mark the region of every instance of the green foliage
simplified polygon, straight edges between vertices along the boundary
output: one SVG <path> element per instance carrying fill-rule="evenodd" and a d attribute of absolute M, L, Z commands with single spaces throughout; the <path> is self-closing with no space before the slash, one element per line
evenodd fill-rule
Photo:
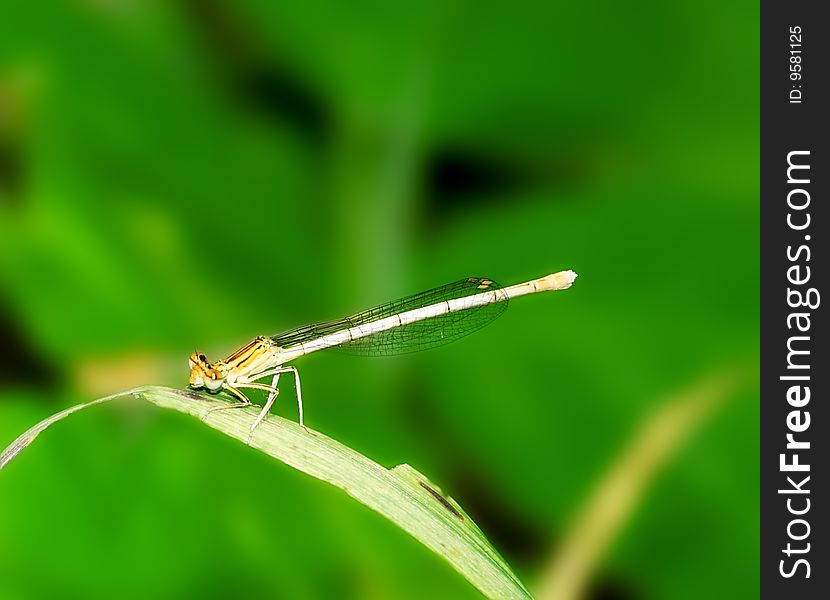
<path fill-rule="evenodd" d="M 196 348 L 221 357 L 251 338 L 361 309 L 467 276 L 488 276 L 506 284 L 569 267 L 580 273 L 579 284 L 565 294 L 521 299 L 490 327 L 447 348 L 378 361 L 324 354 L 299 361 L 308 425 L 385 464 L 408 462 L 429 475 L 462 504 L 531 589 L 592 489 L 658 400 L 708 371 L 758 352 L 758 3 L 471 2 L 357 3 L 329 2 L 70 2 L 0 1 L 0 155 L 5 156 L 0 174 L 0 329 L 9 352 L 0 389 L 0 440 L 7 441 L 47 415 L 86 399 L 147 382 L 182 387 L 187 356 Z M 27 457 L 30 468 L 3 470 L 0 519 L 0 597 L 171 598 L 247 597 L 409 599 L 478 597 L 465 580 L 399 530 L 324 486 L 166 411 L 128 430 L 107 411 L 93 411 L 68 428 L 58 428 Z M 741 396 L 688 441 L 650 489 L 592 580 L 607 595 L 675 599 L 758 597 L 758 500 L 758 407 L 755 389 Z M 274 412 L 294 418 L 289 380 Z"/>
<path fill-rule="evenodd" d="M 390 470 L 324 435 L 274 415 L 264 421 L 252 433 L 251 428 L 258 414 L 257 407 L 227 409 L 226 404 L 204 394 L 159 387 L 144 387 L 103 398 L 62 411 L 38 424 L 20 436 L 0 456 L 0 470 L 4 467 L 48 427 L 80 409 L 121 398 L 138 398 L 197 417 L 212 427 L 305 473 L 342 489 L 351 496 L 387 518 L 441 556 L 491 599 L 529 599 L 530 595 L 472 520 L 452 498 L 444 495 L 437 486 L 408 465 L 399 465 Z"/>

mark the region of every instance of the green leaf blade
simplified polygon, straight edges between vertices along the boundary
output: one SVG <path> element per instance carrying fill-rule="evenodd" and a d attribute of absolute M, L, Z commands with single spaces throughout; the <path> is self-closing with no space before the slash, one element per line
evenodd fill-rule
<path fill-rule="evenodd" d="M 209 426 L 309 475 L 342 489 L 353 498 L 387 518 L 443 558 L 489 598 L 527 600 L 531 595 L 473 521 L 456 502 L 442 493 L 439 487 L 407 464 L 387 469 L 348 447 L 318 432 L 301 427 L 295 422 L 273 415 L 264 420 L 251 435 L 250 429 L 258 413 L 258 407 L 215 410 L 226 405 L 214 397 L 189 391 L 158 387 L 143 387 L 67 409 L 35 426 L 15 440 L 0 456 L 1 469 L 49 426 L 81 408 L 124 397 L 141 398 L 161 407 L 176 410 L 200 419 Z"/>

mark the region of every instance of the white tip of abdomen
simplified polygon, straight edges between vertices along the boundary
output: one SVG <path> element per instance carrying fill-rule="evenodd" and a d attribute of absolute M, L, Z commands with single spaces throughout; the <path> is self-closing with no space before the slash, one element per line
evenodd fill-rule
<path fill-rule="evenodd" d="M 577 273 L 572 270 L 565 270 L 540 278 L 537 282 L 539 291 L 558 290 L 568 289 L 577 277 Z"/>

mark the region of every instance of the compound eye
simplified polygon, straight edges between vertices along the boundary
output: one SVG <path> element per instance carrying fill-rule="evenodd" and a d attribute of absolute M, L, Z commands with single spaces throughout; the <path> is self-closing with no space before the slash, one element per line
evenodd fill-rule
<path fill-rule="evenodd" d="M 198 358 L 199 358 L 200 361 L 206 362 L 206 356 L 203 354 L 199 354 Z"/>

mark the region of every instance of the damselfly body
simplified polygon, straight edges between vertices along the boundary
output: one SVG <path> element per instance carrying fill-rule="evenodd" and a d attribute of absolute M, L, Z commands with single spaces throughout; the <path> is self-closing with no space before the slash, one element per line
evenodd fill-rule
<path fill-rule="evenodd" d="M 294 366 L 288 363 L 304 355 L 327 348 L 339 347 L 351 353 L 369 356 L 401 354 L 442 345 L 458 339 L 486 325 L 504 312 L 509 299 L 536 292 L 562 290 L 570 287 L 577 275 L 569 270 L 505 288 L 488 278 L 468 278 L 375 307 L 338 320 L 317 323 L 300 327 L 275 336 L 259 336 L 224 360 L 210 364 L 203 353 L 195 352 L 189 359 L 190 372 L 189 383 L 192 388 L 204 388 L 211 392 L 227 391 L 240 401 L 223 408 L 252 405 L 242 389 L 259 389 L 269 392 L 268 398 L 252 426 L 252 432 L 269 411 L 279 392 L 277 385 L 281 373 L 292 373 L 295 380 L 300 425 L 303 425 L 303 408 L 299 374 Z M 271 377 L 269 385 L 257 381 Z"/>

